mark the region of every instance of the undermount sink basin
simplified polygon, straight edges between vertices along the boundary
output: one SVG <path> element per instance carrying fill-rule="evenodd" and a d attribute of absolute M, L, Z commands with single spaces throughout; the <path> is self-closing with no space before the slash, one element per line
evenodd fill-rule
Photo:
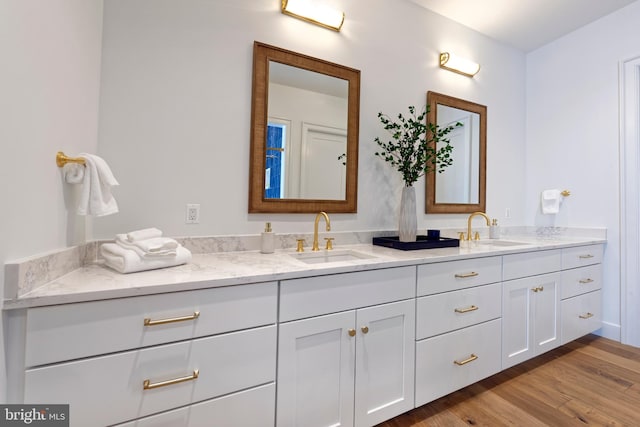
<path fill-rule="evenodd" d="M 293 258 L 308 264 L 317 264 L 350 261 L 376 258 L 372 255 L 371 255 L 351 250 L 321 250 L 323 251 L 298 253 L 290 254 Z"/>
<path fill-rule="evenodd" d="M 506 240 L 492 239 L 484 240 L 472 241 L 472 245 L 501 247 L 518 246 L 526 245 L 529 243 L 514 241 Z"/>

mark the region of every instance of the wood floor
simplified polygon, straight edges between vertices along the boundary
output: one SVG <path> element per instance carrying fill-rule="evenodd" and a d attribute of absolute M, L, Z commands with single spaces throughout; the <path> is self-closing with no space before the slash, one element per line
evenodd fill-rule
<path fill-rule="evenodd" d="M 468 387 L 381 424 L 377 427 L 478 426 L 521 426 L 525 427 L 546 426 L 640 426 L 640 348 L 629 347 L 607 339 L 589 335 Z"/>

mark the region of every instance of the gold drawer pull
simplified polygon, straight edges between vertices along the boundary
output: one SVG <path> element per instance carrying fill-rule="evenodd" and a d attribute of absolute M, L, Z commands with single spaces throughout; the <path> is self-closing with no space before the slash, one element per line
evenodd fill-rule
<path fill-rule="evenodd" d="M 587 279 L 583 279 L 579 280 L 579 283 L 584 284 L 592 283 L 594 280 L 590 278 L 585 278 Z"/>
<path fill-rule="evenodd" d="M 532 288 L 532 291 L 535 292 L 539 292 L 544 291 L 544 287 L 542 286 L 538 286 L 540 287 L 536 287 Z"/>
<path fill-rule="evenodd" d="M 191 375 L 170 380 L 153 383 L 149 380 L 144 380 L 143 385 L 143 390 L 148 390 L 157 388 L 167 386 L 197 379 L 199 375 L 199 370 L 195 369 Z"/>
<path fill-rule="evenodd" d="M 479 275 L 479 273 L 475 272 L 471 271 L 473 272 L 459 274 L 455 274 L 455 278 L 467 278 L 474 277 Z"/>
<path fill-rule="evenodd" d="M 588 319 L 594 316 L 595 315 L 589 312 L 584 315 L 579 315 L 579 318 L 584 319 Z"/>
<path fill-rule="evenodd" d="M 462 366 L 469 363 L 474 361 L 478 359 L 478 355 L 477 357 L 475 354 L 471 354 L 470 357 L 462 361 L 460 361 L 454 360 L 454 364 L 459 365 L 457 366 Z"/>
<path fill-rule="evenodd" d="M 479 309 L 480 308 L 474 305 L 471 305 L 471 306 L 464 308 L 456 308 L 454 311 L 457 313 L 466 313 L 474 311 Z"/>
<path fill-rule="evenodd" d="M 201 313 L 197 310 L 191 315 L 173 318 L 154 320 L 150 318 L 144 318 L 144 326 L 151 326 L 172 323 L 197 319 Z"/>
<path fill-rule="evenodd" d="M 582 255 L 579 255 L 579 258 L 582 259 L 589 259 L 594 257 L 594 255 L 590 254 L 586 254 Z"/>

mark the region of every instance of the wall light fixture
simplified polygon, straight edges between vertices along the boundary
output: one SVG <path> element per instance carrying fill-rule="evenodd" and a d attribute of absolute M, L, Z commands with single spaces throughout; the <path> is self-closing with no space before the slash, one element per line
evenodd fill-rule
<path fill-rule="evenodd" d="M 345 19 L 344 12 L 332 9 L 324 5 L 318 4 L 312 0 L 282 0 L 281 5 L 281 9 L 282 13 L 336 31 L 340 31 Z"/>
<path fill-rule="evenodd" d="M 480 65 L 470 60 L 465 59 L 455 55 L 449 52 L 441 52 L 440 55 L 440 67 L 469 77 L 473 77 L 480 69 Z"/>

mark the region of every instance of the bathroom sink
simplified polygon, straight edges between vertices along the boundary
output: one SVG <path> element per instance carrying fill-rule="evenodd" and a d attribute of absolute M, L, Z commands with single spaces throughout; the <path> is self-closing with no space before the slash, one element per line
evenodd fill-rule
<path fill-rule="evenodd" d="M 517 246 L 528 245 L 529 243 L 515 241 L 505 240 L 493 239 L 488 240 L 483 240 L 473 241 L 471 245 L 484 246 L 502 247 Z"/>
<path fill-rule="evenodd" d="M 375 258 L 375 256 L 352 250 L 324 250 L 316 252 L 309 252 L 289 254 L 294 258 L 308 264 L 318 264 L 340 262 Z"/>

